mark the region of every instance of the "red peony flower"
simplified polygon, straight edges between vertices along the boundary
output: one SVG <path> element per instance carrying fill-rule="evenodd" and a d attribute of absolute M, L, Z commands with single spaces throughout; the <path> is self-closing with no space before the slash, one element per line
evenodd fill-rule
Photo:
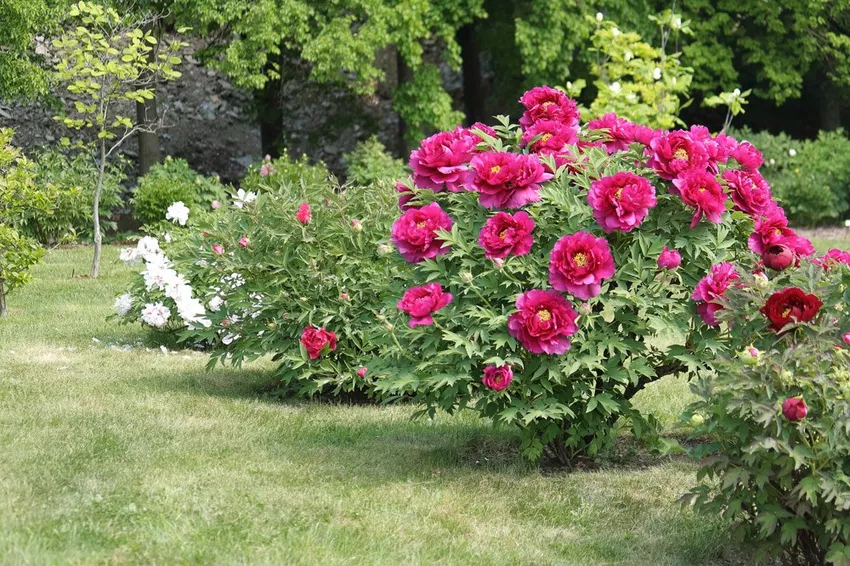
<path fill-rule="evenodd" d="M 740 278 L 733 264 L 725 262 L 711 266 L 711 271 L 696 286 L 691 298 L 698 303 L 697 312 L 706 324 L 710 326 L 718 326 L 719 322 L 716 318 L 717 311 L 722 310 L 723 306 L 717 302 L 724 297 L 726 291 L 732 282 Z"/>
<path fill-rule="evenodd" d="M 615 270 L 614 260 L 607 242 L 604 238 L 597 238 L 587 232 L 578 232 L 572 235 L 565 236 L 556 242 L 550 256 L 549 273 L 549 281 L 554 289 L 568 292 L 580 299 L 587 300 L 598 295 L 601 291 L 601 280 L 613 277 Z"/>
<path fill-rule="evenodd" d="M 430 325 L 434 322 L 432 314 L 440 310 L 449 304 L 453 298 L 451 294 L 443 292 L 442 286 L 435 281 L 422 286 L 412 287 L 405 292 L 401 300 L 397 303 L 397 307 L 411 316 L 408 325 L 412 328 L 419 325 Z"/>
<path fill-rule="evenodd" d="M 757 172 L 751 172 L 740 170 L 726 170 L 723 175 L 736 209 L 744 212 L 753 217 L 766 216 L 771 210 L 772 197 L 770 187 L 766 180 Z"/>
<path fill-rule="evenodd" d="M 528 254 L 533 244 L 533 238 L 532 234 L 535 224 L 533 220 L 526 212 L 521 211 L 512 215 L 501 211 L 488 219 L 479 234 L 478 244 L 485 250 L 485 256 L 489 259 L 504 258 L 511 255 L 518 256 Z"/>
<path fill-rule="evenodd" d="M 671 250 L 665 245 L 657 261 L 659 268 L 670 270 L 678 268 L 681 263 L 681 254 L 675 249 Z"/>
<path fill-rule="evenodd" d="M 295 216 L 298 221 L 304 225 L 308 225 L 312 217 L 310 207 L 308 203 L 304 202 L 300 206 Z"/>
<path fill-rule="evenodd" d="M 551 179 L 554 175 L 547 173 L 536 156 L 503 152 L 487 152 L 478 154 L 472 159 L 469 183 L 472 189 L 479 192 L 479 201 L 481 205 L 490 208 L 516 209 L 540 200 L 539 194 L 540 184 Z"/>
<path fill-rule="evenodd" d="M 762 257 L 763 262 L 766 267 L 779 271 L 783 270 L 798 263 L 798 259 L 794 251 L 789 247 L 781 243 L 770 246 L 766 249 Z"/>
<path fill-rule="evenodd" d="M 392 226 L 392 239 L 399 251 L 406 261 L 416 263 L 446 253 L 449 249 L 443 247 L 443 242 L 438 235 L 438 230 L 450 230 L 453 224 L 452 220 L 441 208 L 438 203 L 434 202 L 420 208 L 411 208 L 405 212 L 401 216 Z"/>
<path fill-rule="evenodd" d="M 520 295 L 516 302 L 517 312 L 512 314 L 508 321 L 509 333 L 520 342 L 524 348 L 533 353 L 561 355 L 571 348 L 569 338 L 579 330 L 575 323 L 578 315 L 567 300 L 561 295 L 554 291 L 531 290 Z"/>
<path fill-rule="evenodd" d="M 618 117 L 615 113 L 608 113 L 599 118 L 594 120 L 590 120 L 587 124 L 588 130 L 605 130 L 605 138 L 604 145 L 608 154 L 628 150 L 629 146 L 635 139 L 635 125 L 626 119 Z"/>
<path fill-rule="evenodd" d="M 422 141 L 419 148 L 413 151 L 410 156 L 409 165 L 413 171 L 414 182 L 417 187 L 426 188 L 439 192 L 446 189 L 453 192 L 458 192 L 464 189 L 467 172 L 467 165 L 472 157 L 479 140 L 461 127 L 451 131 L 437 133 Z"/>
<path fill-rule="evenodd" d="M 834 248 L 829 250 L 821 257 L 812 260 L 812 262 L 824 268 L 825 271 L 838 264 L 842 264 L 850 266 L 850 252 Z"/>
<path fill-rule="evenodd" d="M 483 375 L 482 382 L 485 386 L 496 391 L 501 391 L 507 388 L 512 381 L 513 377 L 512 369 L 508 365 L 500 366 L 489 365 L 485 367 Z"/>
<path fill-rule="evenodd" d="M 656 205 L 655 189 L 646 179 L 635 174 L 626 172 L 619 172 L 612 176 L 606 177 L 593 182 L 588 193 L 588 202 L 593 210 L 593 215 L 604 231 L 609 233 L 615 231 L 629 232 L 641 224 L 651 208 Z"/>
<path fill-rule="evenodd" d="M 770 217 L 766 217 L 756 220 L 753 234 L 748 238 L 748 247 L 754 252 L 761 255 L 772 246 L 781 244 L 791 248 L 798 257 L 807 256 L 815 253 L 814 247 L 809 240 L 800 236 L 793 230 L 789 228 L 787 219 L 783 216 L 776 214 Z"/>
<path fill-rule="evenodd" d="M 670 190 L 675 194 L 679 194 L 686 204 L 696 209 L 690 227 L 694 228 L 704 216 L 712 223 L 722 223 L 722 214 L 726 211 L 725 204 L 727 197 L 722 188 L 713 175 L 703 170 L 695 170 L 684 171 L 680 176 L 673 180 L 675 189 Z"/>
<path fill-rule="evenodd" d="M 337 338 L 335 333 L 329 331 L 324 328 L 319 328 L 311 325 L 304 328 L 300 341 L 306 350 L 310 359 L 315 359 L 321 356 L 323 352 L 335 350 L 337 346 Z"/>
<path fill-rule="evenodd" d="M 704 170 L 708 163 L 708 154 L 705 146 L 690 133 L 685 131 L 678 130 L 671 132 L 663 132 L 651 140 L 650 146 L 651 156 L 646 165 L 656 170 L 659 176 L 671 181 L 685 171 L 692 170 Z"/>
<path fill-rule="evenodd" d="M 576 102 L 568 97 L 564 92 L 547 86 L 540 86 L 532 89 L 523 94 L 519 101 L 526 109 L 519 121 L 520 126 L 524 129 L 541 120 L 554 120 L 569 126 L 578 126 L 580 115 Z"/>
<path fill-rule="evenodd" d="M 802 397 L 793 397 L 785 400 L 782 405 L 782 410 L 785 417 L 788 421 L 797 422 L 803 419 L 807 416 L 808 410 L 806 403 Z"/>
<path fill-rule="evenodd" d="M 750 142 L 745 141 L 739 143 L 734 149 L 731 154 L 731 157 L 737 161 L 745 170 L 754 171 L 758 169 L 764 162 L 761 152 L 756 149 Z"/>
<path fill-rule="evenodd" d="M 561 122 L 553 120 L 540 120 L 527 127 L 522 135 L 522 145 L 530 145 L 531 151 L 542 154 L 555 155 L 568 151 L 568 146 L 578 143 L 578 126 L 568 126 Z M 532 139 L 539 138 L 532 143 Z"/>
<path fill-rule="evenodd" d="M 774 331 L 779 332 L 788 324 L 798 322 L 810 322 L 817 314 L 823 303 L 816 295 L 806 293 L 801 289 L 795 287 L 786 288 L 771 295 L 760 310 L 770 320 L 770 326 Z"/>

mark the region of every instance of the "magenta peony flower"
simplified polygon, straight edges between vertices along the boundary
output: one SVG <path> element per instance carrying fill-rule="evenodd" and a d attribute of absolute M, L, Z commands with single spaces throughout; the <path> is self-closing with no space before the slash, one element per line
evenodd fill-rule
<path fill-rule="evenodd" d="M 850 266 L 850 252 L 834 248 L 829 250 L 821 257 L 813 259 L 811 262 L 822 267 L 826 270 L 830 269 L 838 264 L 842 264 Z"/>
<path fill-rule="evenodd" d="M 723 175 L 736 209 L 744 212 L 752 217 L 765 216 L 770 210 L 770 205 L 772 198 L 770 187 L 765 179 L 757 171 L 750 172 L 742 170 L 726 170 Z"/>
<path fill-rule="evenodd" d="M 241 247 L 245 248 L 249 247 L 249 239 L 244 235 L 238 240 L 237 244 Z"/>
<path fill-rule="evenodd" d="M 604 238 L 597 238 L 587 232 L 578 232 L 563 237 L 556 242 L 550 256 L 549 273 L 549 281 L 554 289 L 568 292 L 580 299 L 587 300 L 598 295 L 601 291 L 601 280 L 613 277 L 615 270 L 614 260 L 607 242 Z"/>
<path fill-rule="evenodd" d="M 309 224 L 312 216 L 310 207 L 308 203 L 304 202 L 300 206 L 295 216 L 298 221 L 302 224 L 305 225 Z"/>
<path fill-rule="evenodd" d="M 405 212 L 401 216 L 392 226 L 392 239 L 399 251 L 406 261 L 416 263 L 446 253 L 449 249 L 443 247 L 443 241 L 439 239 L 438 230 L 450 230 L 453 224 L 452 220 L 435 201 L 420 208 L 411 208 Z"/>
<path fill-rule="evenodd" d="M 845 344 L 850 345 L 850 332 L 849 332 L 842 334 L 842 339 Z"/>
<path fill-rule="evenodd" d="M 627 150 L 629 146 L 635 139 L 635 124 L 623 118 L 618 117 L 615 113 L 608 113 L 599 118 L 594 120 L 590 120 L 587 124 L 588 130 L 605 130 L 606 140 L 604 143 L 606 150 L 609 154 Z"/>
<path fill-rule="evenodd" d="M 554 175 L 547 173 L 536 156 L 503 152 L 488 152 L 478 154 L 472 159 L 469 183 L 472 189 L 478 191 L 480 204 L 488 208 L 515 209 L 540 200 L 539 194 L 540 184 L 551 179 Z"/>
<path fill-rule="evenodd" d="M 413 151 L 410 156 L 409 165 L 413 171 L 414 182 L 417 187 L 426 188 L 439 192 L 446 189 L 453 192 L 464 190 L 464 184 L 467 174 L 467 166 L 480 139 L 459 127 L 452 131 L 437 133 L 422 141 L 419 148 Z"/>
<path fill-rule="evenodd" d="M 532 234 L 535 224 L 533 220 L 526 212 L 521 211 L 512 215 L 505 212 L 499 212 L 488 219 L 479 234 L 478 244 L 485 250 L 485 256 L 489 259 L 505 258 L 511 255 L 516 256 L 528 254 L 533 244 L 533 238 Z"/>
<path fill-rule="evenodd" d="M 530 145 L 531 151 L 542 154 L 555 155 L 568 151 L 568 145 L 575 145 L 578 141 L 578 126 L 569 126 L 554 120 L 539 120 L 528 126 L 523 133 L 522 140 L 523 145 Z M 535 137 L 539 138 L 532 143 Z"/>
<path fill-rule="evenodd" d="M 476 144 L 480 143 L 485 140 L 478 135 L 478 134 L 473 131 L 477 129 L 493 138 L 498 138 L 498 134 L 493 128 L 488 125 L 484 124 L 480 122 L 476 122 L 465 130 L 474 138 Z"/>
<path fill-rule="evenodd" d="M 358 377 L 363 378 L 367 375 L 368 368 L 366 367 L 362 367 L 357 370 L 357 373 Z"/>
<path fill-rule="evenodd" d="M 318 328 L 311 325 L 303 329 L 300 341 L 307 352 L 310 359 L 317 359 L 324 351 L 331 350 L 335 350 L 337 346 L 337 338 L 335 333 L 329 331 L 324 328 Z"/>
<path fill-rule="evenodd" d="M 754 171 L 758 169 L 764 162 L 761 152 L 756 149 L 750 142 L 745 141 L 739 143 L 735 148 L 731 154 L 731 157 L 737 161 L 745 170 Z"/>
<path fill-rule="evenodd" d="M 212 245 L 212 249 L 216 255 L 220 255 L 224 254 L 225 250 L 223 246 L 217 243 Z"/>
<path fill-rule="evenodd" d="M 490 365 L 485 367 L 482 379 L 482 382 L 486 387 L 496 391 L 501 391 L 507 388 L 512 381 L 513 377 L 512 369 L 508 365 L 498 366 Z"/>
<path fill-rule="evenodd" d="M 678 268 L 681 263 L 681 255 L 676 249 L 668 249 L 666 245 L 665 245 L 657 261 L 657 265 L 661 268 L 671 270 Z"/>
<path fill-rule="evenodd" d="M 527 109 L 518 122 L 524 130 L 539 120 L 554 120 L 569 126 L 576 126 L 579 122 L 580 114 L 576 102 L 568 97 L 564 92 L 547 86 L 541 86 L 530 89 L 518 101 Z"/>
<path fill-rule="evenodd" d="M 402 182 L 397 182 L 395 186 L 395 190 L 399 193 L 398 202 L 399 207 L 402 211 L 411 208 L 408 204 L 414 195 L 413 191 L 406 185 Z"/>
<path fill-rule="evenodd" d="M 651 156 L 646 165 L 656 170 L 659 176 L 671 181 L 685 171 L 692 170 L 704 170 L 708 163 L 708 154 L 704 144 L 698 141 L 690 132 L 679 130 L 671 132 L 663 132 L 651 140 L 650 146 Z"/>
<path fill-rule="evenodd" d="M 712 265 L 710 273 L 698 282 L 690 298 L 698 303 L 697 312 L 706 324 L 718 327 L 719 323 L 716 318 L 716 312 L 724 307 L 716 301 L 724 297 L 726 291 L 732 282 L 740 278 L 733 264 L 726 262 Z"/>
<path fill-rule="evenodd" d="M 629 232 L 641 224 L 651 208 L 655 207 L 656 203 L 655 189 L 646 179 L 635 174 L 626 172 L 619 172 L 612 176 L 606 177 L 593 182 L 588 193 L 588 202 L 592 209 L 594 217 L 604 231 L 609 233 L 615 231 Z"/>
<path fill-rule="evenodd" d="M 791 248 L 784 244 L 780 243 L 768 247 L 762 256 L 763 263 L 767 267 L 774 270 L 781 271 L 799 263 L 795 253 Z"/>
<path fill-rule="evenodd" d="M 441 284 L 433 282 L 423 286 L 413 287 L 405 292 L 401 300 L 397 303 L 397 307 L 411 316 L 408 325 L 412 328 L 419 325 L 430 325 L 434 322 L 432 314 L 440 310 L 449 304 L 453 298 L 450 293 L 444 293 Z"/>
<path fill-rule="evenodd" d="M 671 188 L 671 192 L 679 195 L 686 204 L 696 209 L 690 227 L 694 228 L 704 216 L 712 223 L 722 223 L 722 215 L 726 210 L 725 205 L 727 197 L 722 188 L 713 175 L 704 170 L 693 169 L 684 172 L 673 181 L 675 189 Z"/>
<path fill-rule="evenodd" d="M 531 290 L 522 294 L 517 298 L 516 305 L 518 311 L 510 316 L 508 322 L 509 333 L 520 342 L 523 347 L 532 353 L 560 355 L 570 349 L 569 337 L 576 333 L 578 328 L 575 322 L 578 316 L 568 301 L 561 295 L 554 291 Z"/>
<path fill-rule="evenodd" d="M 763 255 L 767 249 L 773 246 L 782 244 L 790 248 L 799 257 L 811 255 L 815 253 L 814 247 L 809 240 L 800 236 L 793 230 L 788 227 L 788 220 L 783 216 L 776 215 L 772 217 L 767 217 L 756 220 L 753 234 L 748 238 L 748 247 L 757 254 Z"/>
<path fill-rule="evenodd" d="M 638 124 L 633 124 L 633 141 L 648 147 L 650 146 L 653 139 L 664 133 L 668 133 L 664 130 L 656 130 L 644 125 Z"/>
<path fill-rule="evenodd" d="M 791 422 L 797 422 L 805 418 L 808 412 L 808 408 L 803 398 L 801 397 L 792 397 L 785 400 L 782 405 L 782 410 L 786 419 Z"/>

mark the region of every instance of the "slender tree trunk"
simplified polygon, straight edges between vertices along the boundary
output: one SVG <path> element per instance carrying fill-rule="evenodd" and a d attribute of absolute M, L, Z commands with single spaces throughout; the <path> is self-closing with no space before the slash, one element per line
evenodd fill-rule
<path fill-rule="evenodd" d="M 475 24 L 470 24 L 460 28 L 457 33 L 457 40 L 461 48 L 463 83 L 463 101 L 468 125 L 485 120 L 483 94 L 481 84 L 481 69 Z"/>
<path fill-rule="evenodd" d="M 396 48 L 397 83 L 397 87 L 413 79 L 413 74 L 412 70 L 407 64 L 400 52 Z M 403 118 L 399 115 L 398 122 L 398 147 L 400 155 L 406 161 L 408 154 L 408 149 L 406 137 L 408 127 Z"/>
<path fill-rule="evenodd" d="M 287 51 L 285 46 L 281 45 L 281 54 L 278 59 L 281 75 L 278 79 L 268 80 L 261 90 L 254 91 L 254 97 L 261 133 L 261 147 L 264 154 L 275 158 L 280 156 L 283 139 L 283 122 L 282 97 L 283 75 Z"/>
<path fill-rule="evenodd" d="M 106 153 L 105 140 L 100 140 L 100 158 L 98 179 L 93 201 L 94 248 L 94 256 L 90 276 L 94 279 L 98 278 L 102 249 L 102 236 L 100 224 L 99 213 L 100 200 L 103 186 L 106 161 Z"/>
<path fill-rule="evenodd" d="M 5 290 L 5 281 L 2 279 L 0 279 L 0 317 L 5 317 L 7 314 L 7 308 Z"/>
<path fill-rule="evenodd" d="M 820 89 L 820 102 L 819 106 L 820 120 L 820 130 L 831 131 L 837 129 L 841 126 L 841 96 L 835 91 L 837 90 L 828 80 L 824 80 Z"/>
<path fill-rule="evenodd" d="M 161 161 L 161 152 L 159 134 L 154 131 L 148 132 L 140 130 L 137 134 L 138 146 L 138 162 L 140 175 L 146 174 L 153 165 Z M 159 120 L 156 95 L 156 84 L 149 87 L 154 93 L 154 98 L 136 103 L 137 124 L 143 127 L 153 129 Z M 154 29 L 154 36 L 160 41 L 162 34 L 162 27 L 158 22 Z M 158 49 L 152 49 L 148 55 L 149 62 L 155 62 Z"/>

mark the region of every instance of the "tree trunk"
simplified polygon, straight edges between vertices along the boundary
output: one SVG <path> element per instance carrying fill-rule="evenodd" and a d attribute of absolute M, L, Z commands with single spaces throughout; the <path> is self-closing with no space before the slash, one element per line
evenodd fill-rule
<path fill-rule="evenodd" d="M 0 279 L 0 317 L 5 317 L 7 314 L 7 308 L 5 290 L 5 281 L 2 279 Z"/>
<path fill-rule="evenodd" d="M 97 279 L 99 275 L 99 269 L 102 249 L 102 236 L 100 224 L 99 213 L 100 200 L 103 186 L 106 161 L 106 153 L 105 140 L 100 140 L 100 158 L 98 179 L 93 201 L 94 248 L 94 256 L 90 275 L 92 279 Z"/>
<path fill-rule="evenodd" d="M 463 83 L 463 98 L 467 124 L 470 125 L 476 122 L 481 122 L 485 120 L 483 95 L 481 83 L 481 70 L 475 25 L 470 24 L 460 28 L 457 33 L 457 40 L 461 48 Z"/>
<path fill-rule="evenodd" d="M 140 175 L 146 174 L 153 165 L 161 161 L 161 153 L 159 135 L 154 131 L 146 132 L 140 130 L 137 134 L 138 146 L 138 162 Z M 154 98 L 136 103 L 137 125 L 154 130 L 159 121 L 156 96 L 156 84 L 149 87 L 154 93 Z M 154 36 L 159 40 L 162 35 L 162 27 L 158 22 L 154 29 Z M 152 49 L 148 55 L 148 59 L 151 63 L 156 61 L 158 49 Z"/>
<path fill-rule="evenodd" d="M 286 46 L 281 45 L 281 53 L 277 60 L 280 70 L 280 79 L 269 79 L 261 90 L 254 91 L 254 99 L 261 132 L 261 147 L 264 154 L 275 158 L 281 155 L 283 136 L 282 88 L 284 77 L 285 58 L 287 53 Z"/>
<path fill-rule="evenodd" d="M 412 70 L 407 64 L 400 52 L 396 49 L 397 85 L 399 86 L 414 79 Z M 398 147 L 400 155 L 405 161 L 408 156 L 408 148 L 406 139 L 407 129 L 407 125 L 400 115 L 398 118 Z"/>
<path fill-rule="evenodd" d="M 820 130 L 831 131 L 837 129 L 841 126 L 841 96 L 835 91 L 837 90 L 828 80 L 824 80 L 820 89 L 820 102 L 819 106 L 820 120 Z"/>

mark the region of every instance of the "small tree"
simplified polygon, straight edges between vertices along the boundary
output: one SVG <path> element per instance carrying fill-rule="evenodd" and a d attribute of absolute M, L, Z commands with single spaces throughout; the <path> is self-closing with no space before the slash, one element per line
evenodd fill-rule
<path fill-rule="evenodd" d="M 95 141 L 87 145 L 79 142 L 77 146 L 91 151 L 99 169 L 93 207 L 94 235 L 94 254 L 91 271 L 91 278 L 98 278 L 102 239 L 99 218 L 99 206 L 107 160 L 133 135 L 156 131 L 164 126 L 163 117 L 158 117 L 156 121 L 134 122 L 129 116 L 122 114 L 128 103 L 141 103 L 154 98 L 153 87 L 157 82 L 175 80 L 182 75 L 174 68 L 182 62 L 176 53 L 186 44 L 179 41 L 171 41 L 163 48 L 150 29 L 154 16 L 121 16 L 113 9 L 89 2 L 81 1 L 72 6 L 69 15 L 78 25 L 54 42 L 59 60 L 56 67 L 58 78 L 75 98 L 74 107 L 75 116 L 56 116 L 57 120 L 74 130 L 91 129 L 97 133 Z M 70 140 L 63 138 L 63 143 L 70 146 Z"/>
<path fill-rule="evenodd" d="M 31 163 L 11 143 L 13 133 L 12 129 L 0 129 L 0 317 L 7 315 L 6 295 L 29 280 L 29 268 L 40 260 L 44 250 L 34 241 L 24 237 L 18 233 L 14 226 L 22 214 L 34 210 L 48 211 L 50 202 L 50 195 L 36 189 Z"/>

